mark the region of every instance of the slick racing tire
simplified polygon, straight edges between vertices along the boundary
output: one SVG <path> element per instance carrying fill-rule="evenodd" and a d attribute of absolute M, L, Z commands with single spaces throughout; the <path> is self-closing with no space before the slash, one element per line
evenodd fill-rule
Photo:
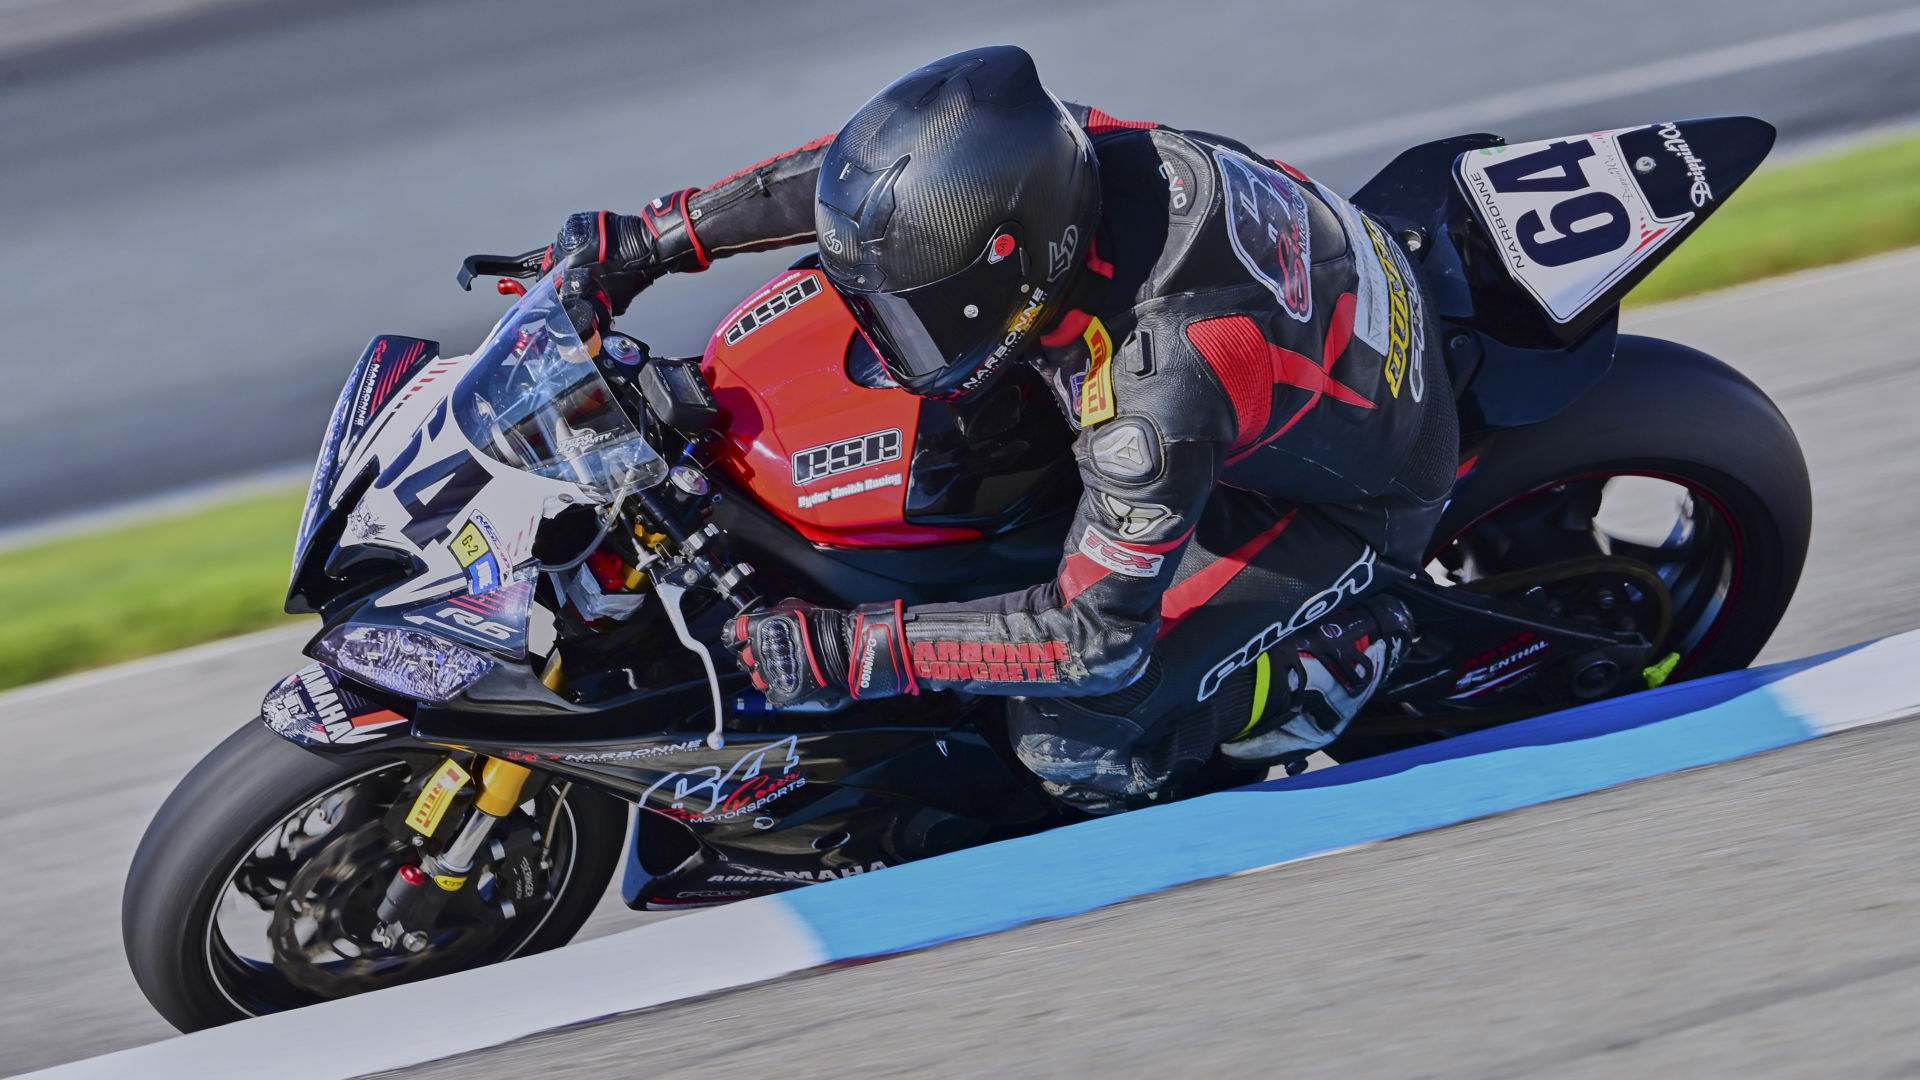
<path fill-rule="evenodd" d="M 1564 412 L 1540 424 L 1500 431 L 1463 453 L 1471 454 L 1429 550 L 1438 557 L 1454 544 L 1476 545 L 1496 573 L 1583 551 L 1556 548 L 1555 528 L 1576 548 L 1603 533 L 1593 509 L 1620 484 L 1659 484 L 1675 489 L 1684 507 L 1664 541 L 1613 541 L 1605 553 L 1635 557 L 1659 566 L 1674 590 L 1675 624 L 1667 645 L 1678 658 L 1670 679 L 1702 676 L 1746 667 L 1766 643 L 1792 598 L 1806 556 L 1812 512 L 1810 483 L 1800 446 L 1785 418 L 1763 392 L 1737 371 L 1703 352 L 1663 340 L 1622 334 L 1608 374 Z"/>
<path fill-rule="evenodd" d="M 316 963 L 291 978 L 277 961 L 272 932 L 261 935 L 264 947 L 233 927 L 236 922 L 257 927 L 274 920 L 274 889 L 282 889 L 317 852 L 342 849 L 328 829 L 350 830 L 373 839 L 376 852 L 392 850 L 380 821 L 408 782 L 436 766 L 439 755 L 324 755 L 293 745 L 256 719 L 227 738 L 185 777 L 162 805 L 135 852 L 123 895 L 122 928 L 125 951 L 135 979 L 156 1010 L 181 1031 L 192 1031 L 396 983 L 554 948 L 568 942 L 599 901 L 621 854 L 628 808 L 620 799 L 580 786 L 544 785 L 515 815 L 530 809 L 551 823 L 547 885 L 553 899 L 537 908 L 469 923 L 436 968 L 431 961 L 442 939 L 412 956 L 401 954 L 384 970 L 364 957 L 334 965 Z M 369 888 L 376 901 L 395 868 L 370 871 L 333 905 L 366 907 Z M 333 985 L 325 980 L 357 962 L 360 966 Z"/>

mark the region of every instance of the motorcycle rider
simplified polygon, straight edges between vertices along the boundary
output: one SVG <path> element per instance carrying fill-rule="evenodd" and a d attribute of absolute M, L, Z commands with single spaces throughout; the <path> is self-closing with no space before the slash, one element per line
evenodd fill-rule
<path fill-rule="evenodd" d="M 661 274 L 698 271 L 724 255 L 809 242 L 894 382 L 917 395 L 976 402 L 1020 361 L 1040 370 L 1078 433 L 1073 449 L 1084 487 L 1056 579 L 1014 593 L 961 604 L 867 603 L 848 613 L 790 599 L 732 620 L 725 638 L 774 706 L 941 690 L 1007 695 L 1013 749 L 1053 796 L 1095 814 L 1133 808 L 1169 794 L 1216 751 L 1247 765 L 1296 764 L 1334 739 L 1384 679 L 1412 634 L 1406 610 L 1378 587 L 1418 571 L 1457 463 L 1457 419 L 1420 281 L 1400 241 L 1386 228 L 1298 172 L 1221 136 L 1123 120 L 1051 96 L 1024 50 L 1005 45 L 959 52 L 903 76 L 860 109 L 844 129 L 700 188 L 671 192 L 631 217 L 603 211 L 570 216 L 548 255 L 562 266 L 570 312 L 590 337 Z"/>

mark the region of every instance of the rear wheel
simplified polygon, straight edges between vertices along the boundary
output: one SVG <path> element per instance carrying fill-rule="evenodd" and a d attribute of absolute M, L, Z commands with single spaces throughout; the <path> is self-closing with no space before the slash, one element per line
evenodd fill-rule
<path fill-rule="evenodd" d="M 123 898 L 123 940 L 135 979 L 159 1013 L 184 1032 L 554 948 L 570 939 L 595 907 L 617 863 L 625 830 L 626 803 L 576 784 L 530 785 L 519 807 L 495 829 L 507 858 L 484 859 L 434 924 L 424 948 L 381 944 L 373 912 L 399 866 L 418 857 L 382 823 L 398 800 L 408 798 L 439 757 L 325 756 L 294 746 L 256 720 L 229 737 L 183 779 L 155 817 L 135 854 Z"/>
<path fill-rule="evenodd" d="M 1706 354 L 1659 339 L 1622 336 L 1609 373 L 1565 412 L 1541 424 L 1497 432 L 1473 450 L 1429 550 L 1431 575 L 1459 585 L 1584 559 L 1628 559 L 1657 575 L 1666 587 L 1672 616 L 1652 656 L 1669 659 L 1654 681 L 1696 677 L 1745 667 L 1762 648 L 1788 607 L 1804 563 L 1811 523 L 1811 494 L 1805 464 L 1795 436 L 1775 405 L 1745 377 Z M 1358 721 L 1352 734 L 1329 750 L 1340 758 L 1368 756 L 1434 737 L 1370 736 Z"/>

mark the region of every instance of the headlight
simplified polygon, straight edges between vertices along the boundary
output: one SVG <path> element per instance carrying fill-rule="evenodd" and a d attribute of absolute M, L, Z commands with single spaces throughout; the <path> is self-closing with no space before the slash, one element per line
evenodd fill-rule
<path fill-rule="evenodd" d="M 486 656 L 427 633 L 406 629 L 348 624 L 328 632 L 313 647 L 313 656 L 330 666 L 353 675 L 367 683 L 422 701 L 442 704 L 460 694 L 492 669 L 495 662 Z"/>

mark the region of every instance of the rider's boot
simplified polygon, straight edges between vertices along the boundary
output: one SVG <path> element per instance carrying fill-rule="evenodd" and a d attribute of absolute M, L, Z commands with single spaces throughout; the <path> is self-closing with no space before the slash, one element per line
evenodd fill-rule
<path fill-rule="evenodd" d="M 1310 754 L 1335 740 L 1380 686 L 1403 655 L 1413 635 L 1413 622 L 1403 603 L 1392 597 L 1379 597 L 1333 613 L 1270 650 L 1233 679 L 1251 685 L 1231 688 L 1250 701 L 1245 725 L 1219 746 L 1223 755 L 1246 765 L 1287 765 L 1290 772 Z"/>

